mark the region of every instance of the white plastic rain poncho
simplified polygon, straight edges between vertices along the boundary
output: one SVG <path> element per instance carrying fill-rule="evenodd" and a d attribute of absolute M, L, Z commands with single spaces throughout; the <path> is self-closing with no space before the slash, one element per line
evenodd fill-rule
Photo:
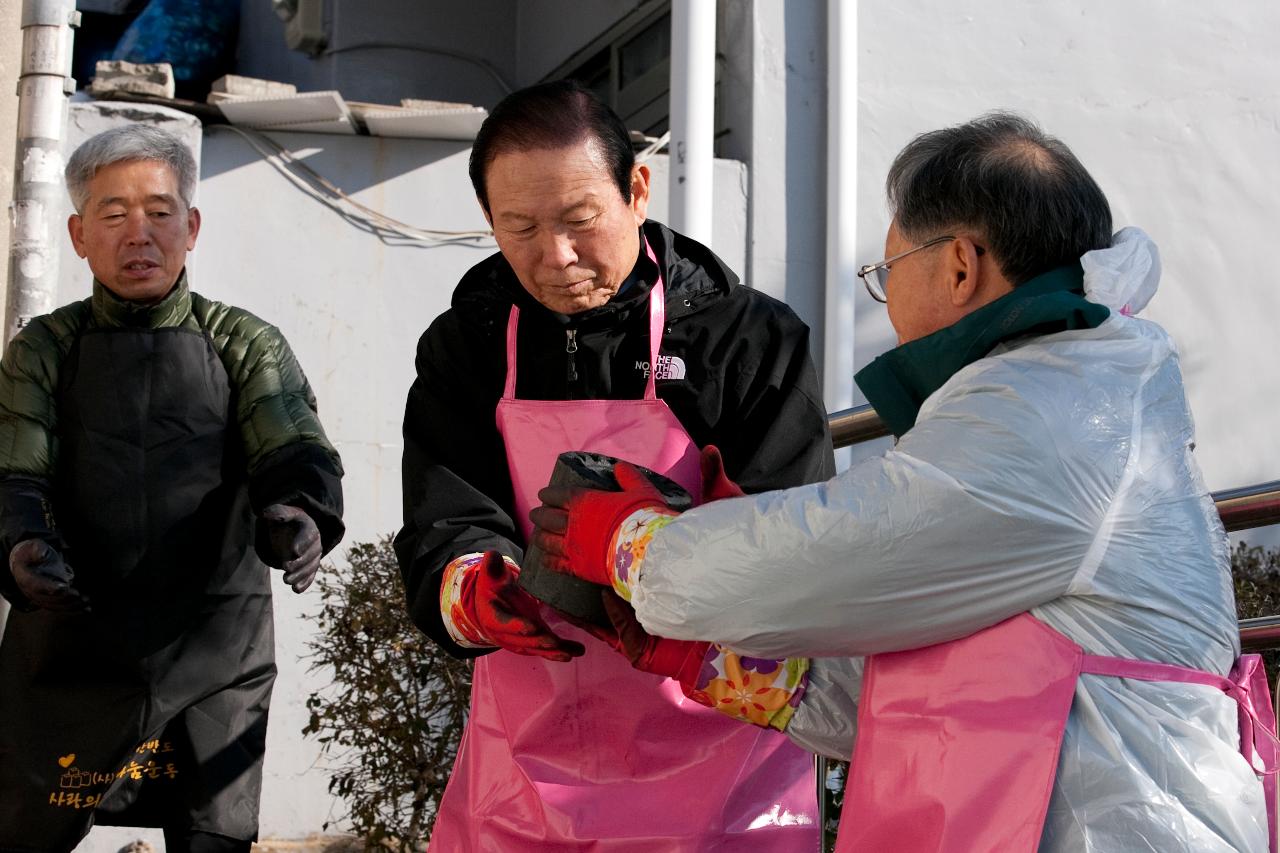
<path fill-rule="evenodd" d="M 853 746 L 863 656 L 950 641 L 1027 611 L 1092 653 L 1171 663 L 1226 675 L 1239 653 L 1226 536 L 1192 456 L 1193 430 L 1175 348 L 1160 326 L 1131 317 L 1149 301 L 1160 275 L 1155 247 L 1141 231 L 1125 229 L 1112 248 L 1083 257 L 1086 296 L 1113 309 L 1098 327 L 1012 340 L 960 370 L 925 401 L 913 426 L 885 456 L 863 462 L 826 483 L 709 504 L 684 514 L 652 541 L 632 597 L 639 620 L 653 634 L 680 639 L 710 639 L 750 656 L 815 656 L 807 690 L 787 730 L 793 740 L 827 755 L 848 757 Z M 1041 843 L 1043 851 L 1265 851 L 1267 842 L 1262 786 L 1240 753 L 1236 702 L 1213 687 L 1083 675 L 1076 688 Z"/>

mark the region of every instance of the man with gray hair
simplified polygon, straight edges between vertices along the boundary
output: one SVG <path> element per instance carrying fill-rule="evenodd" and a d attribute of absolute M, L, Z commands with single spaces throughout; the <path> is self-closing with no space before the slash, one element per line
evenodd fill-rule
<path fill-rule="evenodd" d="M 0 651 L 0 851 L 70 851 L 94 823 L 163 827 L 169 851 L 247 851 L 256 835 L 268 706 L 275 675 L 270 578 L 262 563 L 281 569 L 295 593 L 309 586 L 322 558 L 342 537 L 341 463 L 317 419 L 314 395 L 280 331 L 241 309 L 208 300 L 188 289 L 184 263 L 200 232 L 200 213 L 191 205 L 197 165 L 181 139 L 154 127 L 134 123 L 88 139 L 70 158 L 65 175 L 75 210 L 68 223 L 73 246 L 94 273 L 92 297 L 34 319 L 11 343 L 0 364 L 0 545 L 8 561 L 0 570 L 0 592 L 13 605 Z"/>
<path fill-rule="evenodd" d="M 1161 267 L 1154 243 L 1134 227 L 1113 235 L 1106 196 L 1067 147 L 1017 115 L 994 114 L 912 140 L 891 167 L 887 188 L 892 213 L 883 260 L 860 270 L 871 296 L 885 304 L 900 344 L 857 374 L 859 386 L 897 438 L 894 448 L 821 484 L 722 500 L 677 515 L 633 470 L 618 465 L 622 493 L 547 488 L 533 516 L 552 566 L 615 589 L 634 608 L 613 607 L 619 633 L 632 648 L 708 640 L 685 685 L 689 696 L 759 725 L 782 719 L 791 739 L 830 755 L 852 759 L 837 851 L 1148 853 L 1267 850 L 1276 801 L 1259 776 L 1275 769 L 1274 722 L 1257 656 L 1240 657 L 1226 536 L 1193 457 L 1194 435 L 1174 344 L 1160 326 L 1135 317 L 1156 291 Z"/>

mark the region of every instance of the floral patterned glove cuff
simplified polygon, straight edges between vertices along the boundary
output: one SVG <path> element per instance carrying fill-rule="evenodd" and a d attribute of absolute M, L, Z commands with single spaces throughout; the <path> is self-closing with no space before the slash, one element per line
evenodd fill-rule
<path fill-rule="evenodd" d="M 679 514 L 670 509 L 650 506 L 639 509 L 627 516 L 614 533 L 609 552 L 613 555 L 612 570 L 614 591 L 627 602 L 631 601 L 633 587 L 640 574 L 643 561 L 649 544 L 655 534 L 674 520 Z"/>
<path fill-rule="evenodd" d="M 485 555 L 478 552 L 457 557 L 446 566 L 442 579 L 440 593 L 440 606 L 444 627 L 455 643 L 464 648 L 493 648 L 497 645 L 488 639 L 472 618 L 469 605 L 472 599 L 477 574 Z M 504 555 L 503 559 L 517 574 L 520 568 L 511 558 Z"/>
<path fill-rule="evenodd" d="M 737 654 L 719 645 L 713 644 L 708 651 L 694 689 L 685 691 L 693 699 L 735 719 L 781 731 L 785 730 L 801 701 L 807 685 L 810 662 L 808 658 L 773 659 L 755 658 Z"/>

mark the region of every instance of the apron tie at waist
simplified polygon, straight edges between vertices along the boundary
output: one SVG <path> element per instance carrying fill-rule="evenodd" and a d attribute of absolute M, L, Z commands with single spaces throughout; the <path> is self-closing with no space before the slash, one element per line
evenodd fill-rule
<path fill-rule="evenodd" d="M 1198 684 L 1219 688 L 1238 703 L 1241 753 L 1259 775 L 1273 776 L 1280 772 L 1280 738 L 1277 734 L 1275 717 L 1269 701 L 1258 702 L 1256 696 L 1260 689 L 1265 701 L 1270 699 L 1260 656 L 1256 654 L 1241 655 L 1227 677 L 1200 670 L 1175 665 L 1084 654 L 1081 671 L 1085 673 L 1155 682 L 1174 682 Z"/>

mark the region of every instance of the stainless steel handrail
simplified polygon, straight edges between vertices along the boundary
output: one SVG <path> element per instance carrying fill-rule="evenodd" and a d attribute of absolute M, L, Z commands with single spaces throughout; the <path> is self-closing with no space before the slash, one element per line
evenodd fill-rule
<path fill-rule="evenodd" d="M 1240 620 L 1239 624 L 1241 647 L 1243 652 L 1252 652 L 1280 648 L 1280 616 L 1274 615 Z"/>
<path fill-rule="evenodd" d="M 1219 514 L 1227 531 L 1238 531 L 1280 523 L 1280 480 L 1251 486 L 1214 492 L 1212 496 Z M 829 414 L 829 426 L 834 447 L 839 448 L 889 435 L 889 430 L 870 405 L 865 405 Z M 1241 649 L 1248 651 L 1280 649 L 1280 615 L 1240 620 Z"/>
<path fill-rule="evenodd" d="M 833 444 L 836 449 L 865 441 L 889 435 L 889 430 L 870 405 L 864 405 L 829 414 L 828 419 Z"/>
<path fill-rule="evenodd" d="M 1214 500 L 1225 527 L 1229 531 L 1243 530 L 1280 523 L 1280 480 L 1263 484 L 1213 493 Z"/>

